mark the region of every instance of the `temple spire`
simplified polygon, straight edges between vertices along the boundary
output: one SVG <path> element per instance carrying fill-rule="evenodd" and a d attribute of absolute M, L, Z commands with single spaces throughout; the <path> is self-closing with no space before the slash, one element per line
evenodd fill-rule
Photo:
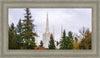
<path fill-rule="evenodd" d="M 48 18 L 48 14 L 47 12 L 47 16 L 46 25 L 46 32 L 49 32 L 49 22 Z"/>
<path fill-rule="evenodd" d="M 63 35 L 63 26 L 61 24 L 61 38 Z"/>
<path fill-rule="evenodd" d="M 53 27 L 53 37 L 55 33 L 54 32 L 54 24 Z"/>
<path fill-rule="evenodd" d="M 50 37 L 49 26 L 48 13 L 47 14 L 46 22 L 46 26 L 45 33 L 43 35 L 43 46 L 44 48 L 48 48 L 49 43 L 50 39 Z"/>

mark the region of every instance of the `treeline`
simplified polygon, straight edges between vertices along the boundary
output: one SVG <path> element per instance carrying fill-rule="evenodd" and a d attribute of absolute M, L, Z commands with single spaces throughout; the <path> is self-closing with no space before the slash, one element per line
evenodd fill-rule
<path fill-rule="evenodd" d="M 17 25 L 18 26 L 14 26 L 14 23 L 12 23 L 9 27 L 8 34 L 9 32 L 9 41 L 8 48 L 11 49 L 35 49 L 37 47 L 40 47 L 45 48 L 43 46 L 43 42 L 41 39 L 40 44 L 41 45 L 37 46 L 35 42 L 35 37 L 39 37 L 38 36 L 35 31 L 35 24 L 31 23 L 34 21 L 30 18 L 32 18 L 31 14 L 29 10 L 29 8 L 26 8 L 25 10 L 26 12 L 24 17 L 26 18 L 22 20 L 20 19 Z M 55 46 L 55 42 L 52 34 L 50 35 L 50 39 L 48 49 L 57 49 L 56 45 L 57 46 L 59 46 L 59 49 L 91 49 L 91 36 L 92 36 L 90 31 L 89 30 L 89 29 L 84 28 L 79 31 L 81 35 L 77 36 L 75 36 L 74 37 L 73 32 L 69 31 L 68 34 L 69 35 L 66 35 L 66 31 L 64 29 L 63 34 L 60 41 L 59 42 L 57 41 Z M 81 39 L 81 41 L 77 41 L 80 39 Z"/>
<path fill-rule="evenodd" d="M 14 25 L 14 23 L 11 24 L 11 26 L 9 26 L 9 31 L 8 29 L 9 35 L 9 49 L 34 49 L 36 46 L 35 42 L 35 38 L 37 35 L 35 32 L 35 27 L 34 29 L 35 25 L 31 22 L 33 22 L 33 20 L 31 20 L 31 16 L 32 17 L 30 12 L 28 8 L 25 9 L 26 12 L 24 17 L 26 18 L 22 20 L 21 19 L 20 19 L 16 28 Z M 22 24 L 21 20 L 22 21 L 24 22 Z"/>
<path fill-rule="evenodd" d="M 60 42 L 60 49 L 91 49 L 91 36 L 92 36 L 90 31 L 89 30 L 89 29 L 82 27 L 84 28 L 79 31 L 80 33 L 80 35 L 74 36 L 72 32 L 70 31 L 68 32 L 68 36 L 66 36 L 66 31 L 64 30 L 62 38 Z M 81 39 L 81 41 L 78 40 Z"/>
<path fill-rule="evenodd" d="M 58 43 L 57 41 L 57 46 L 59 46 L 59 49 L 91 49 L 92 45 L 91 46 L 92 42 L 91 44 L 92 40 L 91 42 L 92 35 L 90 31 L 89 30 L 89 29 L 83 27 L 81 30 L 79 30 L 80 35 L 75 34 L 78 36 L 76 36 L 72 33 L 74 32 L 69 31 L 67 36 L 66 37 L 66 32 L 64 29 L 63 34 L 60 41 Z M 50 40 L 49 49 L 57 49 L 55 46 L 52 34 L 51 33 Z M 81 39 L 81 41 L 78 40 Z"/>

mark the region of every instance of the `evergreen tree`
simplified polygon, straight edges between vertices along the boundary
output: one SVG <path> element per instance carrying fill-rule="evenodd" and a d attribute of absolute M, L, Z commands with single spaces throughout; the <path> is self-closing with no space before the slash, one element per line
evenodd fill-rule
<path fill-rule="evenodd" d="M 72 32 L 68 32 L 68 36 L 66 36 L 66 31 L 64 30 L 62 38 L 60 42 L 60 49 L 72 49 L 73 47 L 73 39 Z"/>
<path fill-rule="evenodd" d="M 63 35 L 60 42 L 60 49 L 66 49 L 66 44 L 67 46 L 66 41 L 66 31 L 64 29 Z"/>
<path fill-rule="evenodd" d="M 66 45 L 67 43 L 66 47 L 67 45 L 66 49 L 73 49 L 73 44 L 74 40 L 73 39 L 72 32 L 70 31 L 69 30 L 68 35 L 66 41 Z"/>
<path fill-rule="evenodd" d="M 43 41 L 41 40 L 39 47 L 43 47 Z"/>
<path fill-rule="evenodd" d="M 9 39 L 8 37 L 9 41 L 9 47 L 7 48 L 12 49 L 18 49 L 17 41 L 16 40 L 14 32 L 14 24 L 11 24 L 11 28 L 10 26 L 8 31 L 9 35 Z"/>
<path fill-rule="evenodd" d="M 70 30 L 68 33 L 68 37 L 70 38 L 71 42 L 73 42 L 73 38 L 72 33 Z"/>
<path fill-rule="evenodd" d="M 35 30 L 34 29 L 35 25 L 31 22 L 33 22 L 33 20 L 31 20 L 31 16 L 32 17 L 30 12 L 28 7 L 27 9 L 26 7 L 26 11 L 25 18 L 23 21 L 23 25 L 22 30 L 23 30 L 21 34 L 22 34 L 23 42 L 25 43 L 24 48 L 27 49 L 34 49 L 36 47 L 35 40 L 35 36 L 37 36 L 35 32 L 34 33 Z"/>
<path fill-rule="evenodd" d="M 56 41 L 58 47 L 59 43 L 57 40 L 57 43 Z"/>
<path fill-rule="evenodd" d="M 53 35 L 51 33 L 49 44 L 48 48 L 49 46 L 49 49 L 56 49 L 54 42 Z"/>
<path fill-rule="evenodd" d="M 21 42 L 22 40 L 22 35 L 21 37 L 22 30 L 22 26 L 21 19 L 20 19 L 17 26 L 16 31 L 17 36 L 16 37 L 19 48 L 23 47 L 22 46 Z"/>
<path fill-rule="evenodd" d="M 14 31 L 15 39 L 17 35 L 16 28 L 14 25 L 14 23 L 12 23 L 11 26 L 12 31 Z"/>
<path fill-rule="evenodd" d="M 17 33 L 19 33 L 19 35 L 22 31 L 22 26 L 21 19 L 20 19 L 17 26 Z"/>
<path fill-rule="evenodd" d="M 76 36 L 75 38 L 75 42 L 78 42 L 78 40 Z"/>
<path fill-rule="evenodd" d="M 11 24 L 11 29 L 14 30 L 14 23 Z"/>

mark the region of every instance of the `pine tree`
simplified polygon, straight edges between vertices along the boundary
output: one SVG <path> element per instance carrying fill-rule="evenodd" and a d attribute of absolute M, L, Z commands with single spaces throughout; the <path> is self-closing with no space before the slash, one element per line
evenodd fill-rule
<path fill-rule="evenodd" d="M 43 41 L 41 40 L 39 47 L 43 47 Z"/>
<path fill-rule="evenodd" d="M 69 30 L 68 35 L 66 41 L 66 45 L 67 43 L 66 47 L 67 45 L 66 49 L 73 49 L 73 44 L 74 40 L 73 39 L 72 32 L 70 31 Z"/>
<path fill-rule="evenodd" d="M 68 32 L 68 36 L 66 36 L 66 31 L 64 30 L 62 38 L 60 42 L 60 49 L 72 49 L 73 47 L 73 39 L 72 32 Z"/>
<path fill-rule="evenodd" d="M 19 35 L 22 31 L 22 26 L 21 19 L 20 19 L 17 26 L 17 33 L 19 33 Z"/>
<path fill-rule="evenodd" d="M 22 35 L 21 37 L 22 30 L 22 26 L 21 19 L 20 19 L 17 25 L 16 30 L 17 36 L 16 37 L 19 48 L 23 47 L 22 46 L 21 42 L 22 40 Z"/>
<path fill-rule="evenodd" d="M 53 35 L 51 33 L 49 44 L 48 48 L 49 46 L 49 49 L 56 49 L 54 42 Z"/>
<path fill-rule="evenodd" d="M 34 29 L 35 25 L 33 23 L 32 24 L 33 20 L 31 20 L 31 16 L 32 17 L 30 12 L 29 9 L 30 8 L 26 8 L 25 20 L 24 18 L 23 23 L 22 31 L 23 29 L 22 34 L 23 41 L 25 41 L 24 44 L 25 42 L 24 47 L 26 49 L 34 49 L 36 47 L 35 40 L 36 33 L 34 32 L 35 30 Z"/>
<path fill-rule="evenodd" d="M 18 49 L 17 41 L 16 40 L 14 32 L 14 24 L 12 22 L 11 27 L 9 25 L 9 31 L 8 29 L 9 36 L 8 40 L 9 38 L 9 47 L 7 48 L 12 49 Z"/>
<path fill-rule="evenodd" d="M 57 43 L 56 41 L 58 47 L 59 43 L 57 40 Z"/>
<path fill-rule="evenodd" d="M 14 23 L 11 24 L 11 29 L 14 30 Z"/>
<path fill-rule="evenodd" d="M 77 37 L 75 37 L 75 41 L 77 44 L 78 40 Z"/>
<path fill-rule="evenodd" d="M 64 30 L 62 38 L 60 42 L 60 49 L 66 49 L 66 44 L 67 46 L 66 41 L 66 31 Z"/>
<path fill-rule="evenodd" d="M 15 39 L 17 35 L 16 28 L 14 25 L 14 23 L 12 23 L 11 26 L 12 31 L 14 32 L 15 37 Z"/>

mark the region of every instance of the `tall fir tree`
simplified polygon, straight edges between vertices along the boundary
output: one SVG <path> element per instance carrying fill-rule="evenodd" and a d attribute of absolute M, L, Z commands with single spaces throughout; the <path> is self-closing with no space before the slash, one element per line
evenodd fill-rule
<path fill-rule="evenodd" d="M 39 47 L 43 47 L 43 41 L 41 39 Z"/>
<path fill-rule="evenodd" d="M 54 42 L 53 35 L 51 33 L 50 37 L 49 46 L 48 45 L 49 49 L 56 49 Z"/>
<path fill-rule="evenodd" d="M 33 20 L 31 20 L 31 16 L 32 17 L 30 12 L 29 9 L 30 8 L 26 8 L 25 20 L 24 18 L 23 23 L 22 31 L 23 29 L 22 34 L 23 42 L 25 43 L 24 46 L 25 49 L 34 49 L 36 47 L 35 40 L 35 36 L 37 36 L 34 29 L 35 25 L 31 22 L 33 22 Z"/>
<path fill-rule="evenodd" d="M 60 49 L 66 49 L 66 44 L 67 46 L 66 41 L 66 31 L 64 29 L 63 36 L 61 38 L 60 45 Z"/>

